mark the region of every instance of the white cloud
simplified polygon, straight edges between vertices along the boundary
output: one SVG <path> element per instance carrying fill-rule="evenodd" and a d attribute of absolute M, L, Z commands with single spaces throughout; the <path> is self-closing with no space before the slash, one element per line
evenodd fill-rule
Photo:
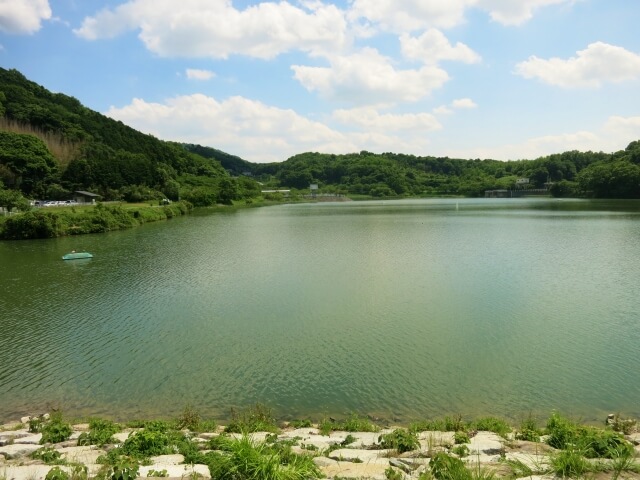
<path fill-rule="evenodd" d="M 466 45 L 459 42 L 453 47 L 442 32 L 436 29 L 429 29 L 418 37 L 413 37 L 407 34 L 402 34 L 400 38 L 401 48 L 402 53 L 407 59 L 419 60 L 425 63 L 437 63 L 442 60 L 451 60 L 460 61 L 466 63 L 477 63 L 481 61 L 481 57 Z"/>
<path fill-rule="evenodd" d="M 195 80 L 205 81 L 215 77 L 215 73 L 211 71 L 207 70 L 197 69 L 186 69 L 186 75 L 188 79 Z"/>
<path fill-rule="evenodd" d="M 467 98 L 460 98 L 462 99 L 457 99 L 453 100 L 451 106 L 456 109 L 469 109 L 476 108 L 477 104 L 471 99 Z"/>
<path fill-rule="evenodd" d="M 0 0 L 0 31 L 9 34 L 33 34 L 41 28 L 41 21 L 50 19 L 52 15 L 52 11 L 47 0 Z"/>
<path fill-rule="evenodd" d="M 238 54 L 267 59 L 292 50 L 315 52 L 334 51 L 343 47 L 347 41 L 346 34 L 347 24 L 342 11 L 336 5 L 306 2 L 306 10 L 296 7 L 287 2 L 263 2 L 240 11 L 233 7 L 231 0 L 182 0 L 177 3 L 171 0 L 131 0 L 113 9 L 104 9 L 93 16 L 85 18 L 80 28 L 73 32 L 86 39 L 112 38 L 126 31 L 140 29 L 139 37 L 150 51 L 165 57 L 199 57 L 226 58 L 230 55 Z"/>
<path fill-rule="evenodd" d="M 260 102 L 237 96 L 222 101 L 200 94 L 172 98 L 163 103 L 151 103 L 136 98 L 128 105 L 121 108 L 111 107 L 106 114 L 146 133 L 165 139 L 212 146 L 237 155 L 254 162 L 281 161 L 297 153 L 311 150 L 338 153 L 352 146 L 346 136 L 320 123 L 310 120 L 291 110 L 272 107 Z"/>
<path fill-rule="evenodd" d="M 352 7 L 349 13 L 349 18 L 353 20 L 364 19 L 378 26 L 384 30 L 399 32 L 409 32 L 432 27 L 441 28 L 450 28 L 463 24 L 465 20 L 465 11 L 471 8 L 478 8 L 486 11 L 494 21 L 504 25 L 519 25 L 531 19 L 537 9 L 548 6 L 565 4 L 571 5 L 577 0 L 353 0 Z"/>
<path fill-rule="evenodd" d="M 433 109 L 434 114 L 444 115 L 448 115 L 453 113 L 453 110 L 449 107 L 445 105 L 441 105 Z"/>
<path fill-rule="evenodd" d="M 458 25 L 463 22 L 466 7 L 472 4 L 476 0 L 354 0 L 348 16 L 353 19 L 363 18 L 380 25 L 383 29 L 400 32 L 413 31 L 429 27 L 448 28 Z"/>
<path fill-rule="evenodd" d="M 438 128 L 437 121 L 427 114 L 405 115 L 378 114 L 374 110 L 367 119 L 354 120 L 355 126 L 363 130 L 348 132 L 340 132 L 323 123 L 309 119 L 289 109 L 276 108 L 257 101 L 237 96 L 221 101 L 201 94 L 170 98 L 162 103 L 153 103 L 140 99 L 134 99 L 130 104 L 120 108 L 112 107 L 105 114 L 139 130 L 163 139 L 193 143 L 214 147 L 242 157 L 253 162 L 265 162 L 282 161 L 296 154 L 307 151 L 340 154 L 365 150 L 381 152 L 390 151 L 401 153 L 426 154 L 429 141 L 423 132 Z M 335 117 L 346 121 L 358 117 L 358 113 L 345 110 L 337 113 Z"/>
<path fill-rule="evenodd" d="M 427 95 L 433 90 L 442 86 L 449 78 L 447 72 L 433 65 L 426 65 L 419 69 L 397 70 L 391 63 L 390 59 L 381 55 L 376 49 L 366 48 L 357 53 L 349 56 L 336 56 L 329 58 L 331 67 L 315 67 L 296 65 L 291 67 L 294 72 L 294 76 L 308 91 L 317 91 L 322 97 L 358 105 L 372 105 L 386 102 L 415 101 Z"/>
<path fill-rule="evenodd" d="M 548 155 L 572 150 L 585 151 L 603 151 L 609 153 L 624 149 L 632 141 L 637 139 L 640 128 L 640 116 L 628 117 L 613 116 L 608 118 L 602 127 L 596 131 L 582 131 L 561 134 L 541 136 L 525 140 L 519 143 L 508 144 L 492 147 L 486 147 L 452 150 L 446 151 L 446 155 L 459 158 L 489 158 L 501 160 L 532 159 Z"/>
<path fill-rule="evenodd" d="M 568 59 L 552 58 L 547 60 L 532 56 L 527 60 L 516 65 L 515 73 L 526 78 L 537 78 L 545 83 L 566 88 L 579 87 L 598 87 L 607 82 L 620 82 L 628 80 L 640 79 L 640 56 L 621 47 L 599 42 L 591 43 L 585 50 L 578 51 L 576 56 Z"/>
<path fill-rule="evenodd" d="M 449 105 L 442 105 L 433 109 L 433 113 L 441 115 L 449 115 L 455 112 L 453 110 L 464 109 L 469 109 L 476 108 L 477 104 L 471 99 L 468 98 L 454 99 Z"/>
<path fill-rule="evenodd" d="M 367 107 L 336 110 L 333 114 L 334 118 L 342 123 L 363 128 L 369 131 L 385 132 L 396 131 L 419 131 L 423 132 L 427 131 L 438 130 L 441 126 L 437 119 L 431 114 L 427 113 L 407 114 L 381 114 L 375 108 Z"/>
<path fill-rule="evenodd" d="M 553 5 L 566 4 L 571 5 L 577 0 L 483 0 L 479 0 L 477 3 L 480 8 L 488 11 L 493 20 L 504 25 L 519 25 L 529 20 L 533 17 L 535 11 L 540 8 Z"/>

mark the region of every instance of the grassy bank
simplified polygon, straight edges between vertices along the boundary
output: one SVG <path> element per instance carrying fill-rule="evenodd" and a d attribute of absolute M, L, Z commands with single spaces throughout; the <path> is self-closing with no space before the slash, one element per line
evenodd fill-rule
<path fill-rule="evenodd" d="M 164 220 L 186 214 L 191 210 L 192 206 L 187 202 L 179 202 L 168 205 L 160 206 L 134 205 L 109 205 L 99 204 L 89 207 L 77 207 L 54 209 L 36 209 L 23 213 L 4 218 L 0 223 L 0 239 L 18 240 L 23 239 L 51 238 L 64 236 L 94 233 L 99 233 L 130 228 L 146 223 Z"/>
<path fill-rule="evenodd" d="M 53 480 L 132 480 L 137 477 L 205 478 L 239 480 L 303 480 L 319 478 L 376 478 L 394 480 L 482 480 L 542 477 L 549 478 L 640 479 L 636 421 L 613 417 L 599 427 L 589 426 L 555 413 L 540 424 L 530 417 L 518 425 L 510 425 L 498 418 L 488 417 L 466 422 L 459 417 L 425 420 L 403 427 L 382 428 L 365 417 L 354 414 L 342 420 L 327 418 L 316 424 L 306 419 L 279 424 L 268 407 L 257 405 L 246 410 L 233 412 L 226 427 L 204 419 L 192 407 L 186 407 L 180 416 L 167 420 L 142 420 L 120 423 L 98 418 L 79 420 L 75 424 L 58 412 L 43 416 L 30 417 L 0 427 L 0 455 L 10 456 L 0 480 L 8 480 L 29 473 L 27 465 L 42 465 L 40 476 L 26 478 Z M 94 459 L 80 464 L 72 459 L 72 454 Z M 11 448 L 10 442 L 26 445 L 35 442 L 43 446 Z M 21 450 L 23 457 L 10 457 Z"/>

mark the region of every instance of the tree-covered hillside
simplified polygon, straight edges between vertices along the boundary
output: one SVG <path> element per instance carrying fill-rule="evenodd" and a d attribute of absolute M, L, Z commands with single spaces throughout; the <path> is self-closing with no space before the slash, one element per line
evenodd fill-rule
<path fill-rule="evenodd" d="M 307 153 L 297 155 L 282 163 L 255 165 L 252 171 L 261 180 L 273 179 L 282 187 L 307 188 L 310 183 L 318 183 L 324 190 L 381 197 L 390 196 L 453 195 L 482 196 L 486 190 L 503 189 L 513 189 L 518 178 L 528 178 L 528 187 L 534 189 L 550 188 L 551 193 L 557 196 L 578 196 L 608 198 L 640 198 L 640 141 L 631 143 L 625 150 L 612 154 L 571 151 L 539 158 L 535 160 L 502 161 L 492 160 L 469 160 L 418 156 L 392 153 L 376 154 L 365 151 L 358 153 L 342 155 Z"/>
<path fill-rule="evenodd" d="M 513 189 L 518 179 L 527 178 L 527 188 L 548 188 L 555 196 L 577 196 L 607 198 L 640 198 L 640 141 L 634 141 L 624 150 L 613 153 L 568 151 L 531 160 L 502 161 L 492 160 L 471 160 L 389 153 L 377 154 L 365 151 L 340 155 L 313 153 L 302 153 L 280 163 L 254 164 L 214 148 L 159 140 L 85 107 L 76 99 L 60 93 L 53 93 L 29 80 L 17 71 L 0 69 L 0 187 L 33 199 L 64 199 L 74 190 L 87 190 L 100 194 L 105 200 L 116 199 L 139 201 L 162 197 L 186 199 L 198 207 L 261 196 L 261 186 L 256 180 L 269 187 L 307 190 L 312 183 L 317 183 L 323 191 L 377 197 L 444 195 L 482 196 L 486 190 Z M 12 194 L 1 198 L 17 198 Z"/>
<path fill-rule="evenodd" d="M 29 80 L 16 70 L 0 69 L 0 156 L 0 181 L 9 189 L 18 190 L 30 198 L 57 199 L 67 197 L 73 190 L 89 190 L 100 194 L 105 199 L 146 200 L 160 195 L 172 199 L 193 197 L 196 204 L 220 201 L 228 202 L 245 194 L 244 187 L 249 187 L 250 195 L 255 195 L 256 186 L 244 182 L 238 185 L 216 158 L 205 158 L 184 148 L 181 144 L 159 140 L 85 107 L 76 99 L 60 93 L 53 93 Z M 220 196 L 220 189 L 228 190 Z"/>

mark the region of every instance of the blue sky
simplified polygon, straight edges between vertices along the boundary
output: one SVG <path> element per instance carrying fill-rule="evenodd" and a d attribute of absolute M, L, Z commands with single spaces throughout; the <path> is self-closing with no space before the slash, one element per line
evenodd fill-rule
<path fill-rule="evenodd" d="M 346 153 L 363 150 L 465 158 L 528 159 L 573 149 L 613 152 L 640 138 L 640 3 L 636 0 L 342 0 L 256 1 L 243 0 L 0 0 L 0 66 L 16 69 L 48 89 L 74 96 L 87 106 L 159 138 L 211 146 L 256 162 L 282 161 L 300 152 Z"/>

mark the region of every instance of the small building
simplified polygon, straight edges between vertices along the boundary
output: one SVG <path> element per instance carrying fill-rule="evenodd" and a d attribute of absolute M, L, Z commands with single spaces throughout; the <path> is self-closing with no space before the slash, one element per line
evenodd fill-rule
<path fill-rule="evenodd" d="M 516 186 L 525 186 L 529 184 L 530 182 L 529 178 L 525 177 L 521 178 L 518 178 L 515 183 L 516 183 Z"/>
<path fill-rule="evenodd" d="M 85 191 L 75 191 L 73 194 L 73 200 L 79 204 L 95 204 L 95 202 L 101 198 L 101 195 Z"/>

